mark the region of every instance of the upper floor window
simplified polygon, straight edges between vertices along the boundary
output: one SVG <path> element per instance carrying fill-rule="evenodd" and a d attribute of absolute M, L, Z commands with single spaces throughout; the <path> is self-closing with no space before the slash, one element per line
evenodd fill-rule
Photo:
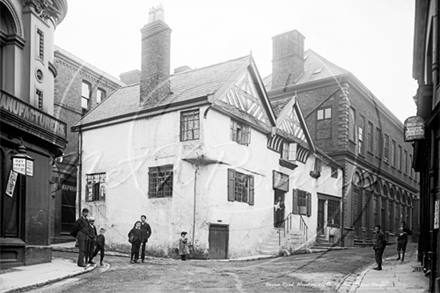
<path fill-rule="evenodd" d="M 355 112 L 354 108 L 350 107 L 349 110 L 349 119 L 348 124 L 349 122 L 348 129 L 348 134 L 349 140 L 353 141 L 354 143 L 355 139 Z"/>
<path fill-rule="evenodd" d="M 374 152 L 374 147 L 373 128 L 373 124 L 372 122 L 368 122 L 368 151 L 372 153 Z"/>
<path fill-rule="evenodd" d="M 404 150 L 403 160 L 404 170 L 404 174 L 408 174 L 408 168 L 407 159 L 408 153 L 407 155 L 407 150 Z"/>
<path fill-rule="evenodd" d="M 408 173 L 410 178 L 414 178 L 414 169 L 412 168 L 412 164 L 413 158 L 411 154 L 409 154 L 409 161 L 408 161 L 410 172 Z"/>
<path fill-rule="evenodd" d="M 195 140 L 199 139 L 200 126 L 199 117 L 199 109 L 195 109 L 197 110 L 193 110 L 181 112 L 180 123 L 180 140 L 183 141 Z"/>
<path fill-rule="evenodd" d="M 385 157 L 383 157 L 385 162 L 388 162 L 389 156 L 389 137 L 386 133 L 384 136 L 384 151 L 383 156 Z"/>
<path fill-rule="evenodd" d="M 331 138 L 332 130 L 332 118 L 331 120 L 332 112 L 330 106 L 329 108 L 321 109 L 317 110 L 317 114 L 316 133 L 316 138 L 319 139 Z"/>
<path fill-rule="evenodd" d="M 82 83 L 81 94 L 81 106 L 84 111 L 87 111 L 89 108 L 89 102 L 91 95 L 91 84 L 87 82 L 83 81 Z"/>
<path fill-rule="evenodd" d="M 102 100 L 104 100 L 106 96 L 106 92 L 102 89 L 98 88 L 97 93 L 97 102 L 96 100 L 97 104 L 98 104 L 102 102 Z"/>
<path fill-rule="evenodd" d="M 249 126 L 237 121 L 233 120 L 231 120 L 231 140 L 243 145 L 249 145 L 251 136 L 250 128 Z"/>
<path fill-rule="evenodd" d="M 283 142 L 282 152 L 281 156 L 284 160 L 295 161 L 296 159 L 297 148 L 297 144 L 295 143 L 293 143 Z"/>
<path fill-rule="evenodd" d="M 330 119 L 331 119 L 331 108 L 327 108 L 323 109 L 317 110 L 317 120 Z"/>
<path fill-rule="evenodd" d="M 87 174 L 86 177 L 86 201 L 101 201 L 105 200 L 106 194 L 106 185 L 105 187 L 106 179 L 106 173 L 95 173 L 93 174 Z"/>
<path fill-rule="evenodd" d="M 254 178 L 252 175 L 248 175 L 237 171 L 233 169 L 228 169 L 228 201 L 235 201 L 247 203 L 250 205 L 254 205 Z"/>
<path fill-rule="evenodd" d="M 43 110 L 43 94 L 42 90 L 38 89 L 36 89 L 36 97 L 37 101 L 38 109 Z"/>
<path fill-rule="evenodd" d="M 359 120 L 358 131 L 358 150 L 359 154 L 364 154 L 364 147 L 365 149 L 364 142 L 364 128 L 365 118 L 361 116 Z"/>
<path fill-rule="evenodd" d="M 149 170 L 149 191 L 148 193 L 150 198 L 171 197 L 173 192 L 173 165 L 162 165 L 164 166 L 150 167 Z"/>
<path fill-rule="evenodd" d="M 44 61 L 44 33 L 39 29 L 37 29 L 37 54 L 39 60 Z"/>
<path fill-rule="evenodd" d="M 308 192 L 301 190 L 297 189 L 293 189 L 293 208 L 292 213 L 294 214 L 307 215 L 309 218 L 311 215 L 311 194 Z"/>
<path fill-rule="evenodd" d="M 397 160 L 398 170 L 401 171 L 402 169 L 402 146 L 400 145 L 399 144 L 398 149 Z"/>
<path fill-rule="evenodd" d="M 381 130 L 380 128 L 376 128 L 376 156 L 380 158 L 382 157 L 382 135 Z"/>
<path fill-rule="evenodd" d="M 390 156 L 391 166 L 395 167 L 396 157 L 396 141 L 394 140 L 393 139 L 391 145 Z"/>

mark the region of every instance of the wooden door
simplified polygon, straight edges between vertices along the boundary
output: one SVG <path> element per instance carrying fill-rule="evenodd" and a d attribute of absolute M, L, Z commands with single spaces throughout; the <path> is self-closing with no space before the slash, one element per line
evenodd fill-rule
<path fill-rule="evenodd" d="M 61 223 L 61 233 L 64 234 L 69 234 L 71 231 L 76 221 L 75 208 L 76 210 L 76 192 L 68 190 L 63 190 L 62 192 Z"/>
<path fill-rule="evenodd" d="M 227 259 L 228 247 L 229 229 L 227 225 L 210 225 L 209 232 L 209 259 Z"/>
<path fill-rule="evenodd" d="M 318 202 L 318 217 L 317 230 L 317 234 L 319 235 L 323 235 L 324 233 L 324 225 L 325 221 L 324 217 L 325 201 L 326 200 L 319 199 Z"/>

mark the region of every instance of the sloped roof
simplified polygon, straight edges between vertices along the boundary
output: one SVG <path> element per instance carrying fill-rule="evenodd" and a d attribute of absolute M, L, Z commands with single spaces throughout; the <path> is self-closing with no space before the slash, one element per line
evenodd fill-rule
<path fill-rule="evenodd" d="M 304 73 L 292 84 L 298 85 L 307 83 L 331 77 L 349 73 L 348 71 L 332 63 L 314 51 L 309 49 L 305 51 L 304 56 L 305 61 L 304 64 Z M 263 79 L 263 81 L 267 91 L 272 90 L 272 73 Z"/>
<path fill-rule="evenodd" d="M 213 65 L 176 74 L 170 76 L 170 82 L 171 94 L 157 103 L 142 107 L 140 105 L 140 85 L 139 83 L 117 89 L 114 93 L 110 95 L 105 99 L 96 107 L 84 116 L 81 120 L 74 124 L 73 128 L 75 128 L 108 119 L 136 113 L 142 110 L 158 107 L 214 94 L 240 67 L 243 63 L 249 61 L 250 56 L 245 56 L 240 58 Z"/>

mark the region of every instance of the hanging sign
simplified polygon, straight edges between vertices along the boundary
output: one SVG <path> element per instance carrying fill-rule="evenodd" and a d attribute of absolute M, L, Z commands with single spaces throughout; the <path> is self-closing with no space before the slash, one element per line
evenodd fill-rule
<path fill-rule="evenodd" d="M 274 171 L 273 172 L 273 188 L 276 189 L 277 189 L 288 192 L 287 191 L 289 190 L 289 176 L 280 172 Z"/>
<path fill-rule="evenodd" d="M 32 178 L 33 174 L 33 161 L 31 160 L 27 160 L 26 163 L 26 174 L 27 176 L 31 176 Z"/>
<path fill-rule="evenodd" d="M 21 174 L 26 175 L 26 159 L 24 158 L 13 158 L 13 171 L 14 171 Z"/>
<path fill-rule="evenodd" d="M 18 173 L 12 170 L 11 170 L 9 178 L 7 183 L 6 190 L 6 194 L 11 197 L 13 196 L 14 191 L 17 179 Z"/>
<path fill-rule="evenodd" d="M 418 116 L 413 116 L 408 118 L 407 118 L 404 123 L 404 141 L 406 142 L 425 139 L 425 124 L 424 119 Z"/>

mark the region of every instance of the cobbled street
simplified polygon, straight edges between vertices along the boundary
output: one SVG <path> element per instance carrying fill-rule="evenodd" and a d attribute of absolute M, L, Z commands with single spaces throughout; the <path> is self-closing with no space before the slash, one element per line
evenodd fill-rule
<path fill-rule="evenodd" d="M 136 264 L 130 264 L 128 258 L 123 257 L 107 256 L 105 262 L 111 266 L 98 267 L 90 273 L 32 290 L 29 292 L 130 292 L 134 291 L 143 292 L 334 292 L 347 275 L 351 274 L 363 267 L 374 262 L 373 249 L 370 247 L 318 253 L 295 255 L 286 257 L 252 261 L 213 261 L 191 260 L 186 262 L 170 259 L 150 259 L 144 263 Z M 75 260 L 77 255 L 69 252 L 54 252 L 54 257 L 60 257 Z M 395 255 L 395 245 L 385 249 L 384 258 Z M 416 244 L 410 244 L 410 249 L 414 249 Z"/>

